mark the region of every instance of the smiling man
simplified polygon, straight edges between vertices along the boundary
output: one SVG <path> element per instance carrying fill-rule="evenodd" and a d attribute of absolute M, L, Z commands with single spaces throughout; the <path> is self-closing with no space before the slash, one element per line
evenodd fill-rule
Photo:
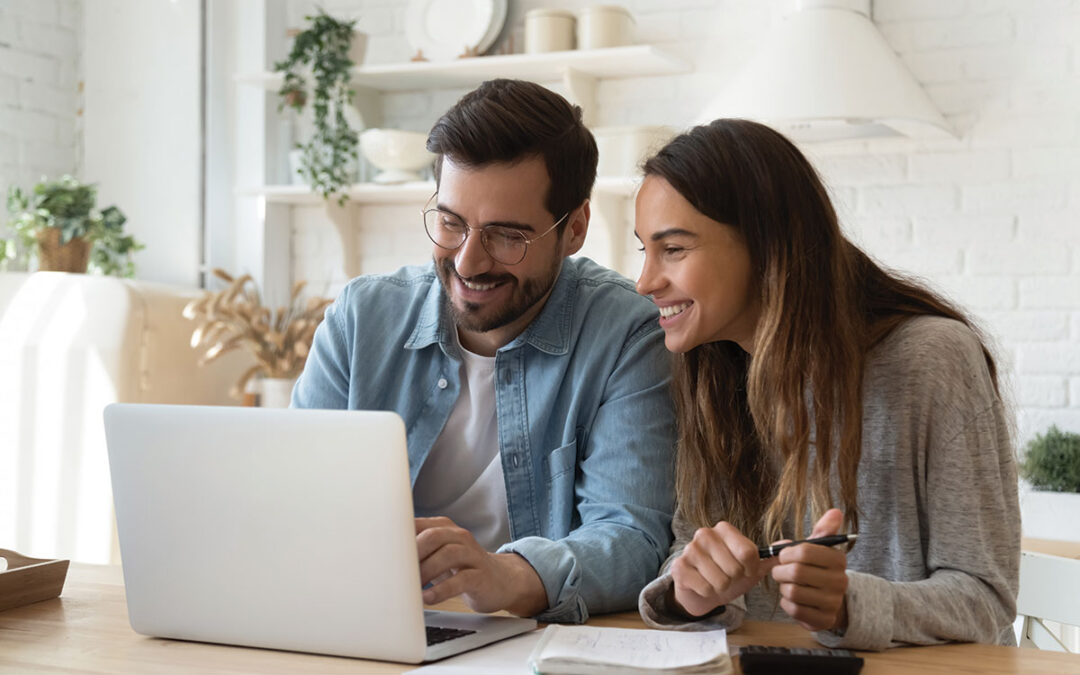
<path fill-rule="evenodd" d="M 405 420 L 415 505 L 417 539 L 425 601 L 432 604 L 459 595 L 476 611 L 503 610 L 548 621 L 582 622 L 591 614 L 634 608 L 638 591 L 654 577 L 670 546 L 674 429 L 669 387 L 670 364 L 652 302 L 636 294 L 630 281 L 584 258 L 570 258 L 584 243 L 590 216 L 588 199 L 596 174 L 597 148 L 576 107 L 538 84 L 494 79 L 465 96 L 433 126 L 427 147 L 436 154 L 436 192 L 423 210 L 423 227 L 434 245 L 432 264 L 352 280 L 327 312 L 293 396 L 294 407 L 394 410 Z"/>

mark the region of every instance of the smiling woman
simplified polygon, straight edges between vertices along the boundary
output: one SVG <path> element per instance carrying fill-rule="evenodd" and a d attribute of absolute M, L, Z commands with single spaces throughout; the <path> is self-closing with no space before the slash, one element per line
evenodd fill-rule
<path fill-rule="evenodd" d="M 737 343 L 748 352 L 752 350 L 752 340 L 760 311 L 760 302 L 753 290 L 752 265 L 747 245 L 736 228 L 712 220 L 698 211 L 664 179 L 658 176 L 647 176 L 637 198 L 636 235 L 643 243 L 646 261 L 637 284 L 639 293 L 652 296 L 660 311 L 666 346 L 672 352 L 681 353 L 703 343 L 729 340 Z"/>
<path fill-rule="evenodd" d="M 700 624 L 738 628 L 743 618 L 772 619 L 779 611 L 811 630 L 822 644 L 868 649 L 952 641 L 1013 642 L 1020 536 L 1015 471 L 1006 412 L 998 391 L 994 360 L 962 312 L 920 285 L 885 271 L 844 237 L 818 174 L 793 144 L 768 127 L 744 120 L 718 120 L 677 137 L 645 163 L 645 180 L 637 198 L 636 231 L 646 257 L 638 288 L 658 305 L 667 348 L 677 353 L 674 380 L 678 427 L 676 546 L 660 577 L 642 591 L 640 606 L 645 620 L 657 626 Z M 807 542 L 787 548 L 774 557 L 759 560 L 758 543 L 837 534 L 843 526 L 860 537 L 850 553 Z"/>

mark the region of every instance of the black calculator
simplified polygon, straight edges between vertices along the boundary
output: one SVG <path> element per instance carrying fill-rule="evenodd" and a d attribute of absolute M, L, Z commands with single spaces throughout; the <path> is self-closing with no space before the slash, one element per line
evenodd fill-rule
<path fill-rule="evenodd" d="M 854 675 L 860 672 L 864 659 L 855 655 L 852 651 L 840 649 L 771 647 L 751 645 L 739 648 L 740 669 L 747 675 L 761 674 L 766 675 L 796 674 L 805 675 Z"/>

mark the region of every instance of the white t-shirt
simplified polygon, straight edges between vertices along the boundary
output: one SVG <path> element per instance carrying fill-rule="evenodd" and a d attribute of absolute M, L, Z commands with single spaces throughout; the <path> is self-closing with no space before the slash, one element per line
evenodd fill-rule
<path fill-rule="evenodd" d="M 499 447 L 495 397 L 495 357 L 479 356 L 461 347 L 463 374 L 461 392 L 445 426 L 420 469 L 413 490 L 416 515 L 420 517 L 445 516 L 472 533 L 480 545 L 491 552 L 510 540 L 506 491 Z"/>

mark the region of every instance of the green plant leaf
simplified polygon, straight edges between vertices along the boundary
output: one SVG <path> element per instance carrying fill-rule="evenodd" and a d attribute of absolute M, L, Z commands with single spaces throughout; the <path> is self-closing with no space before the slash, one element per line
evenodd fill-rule
<path fill-rule="evenodd" d="M 347 55 L 356 21 L 341 21 L 330 16 L 320 9 L 317 15 L 305 17 L 311 25 L 295 37 L 288 58 L 274 65 L 274 71 L 284 73 L 283 83 L 278 93 L 281 98 L 279 110 L 287 106 L 300 112 L 310 101 L 314 115 L 314 133 L 310 141 L 297 143 L 302 151 L 301 174 L 315 190 L 327 198 L 336 193 L 339 205 L 347 199 L 344 189 L 351 181 L 350 168 L 356 166 L 358 135 L 347 123 L 344 113 L 354 94 L 349 84 L 352 62 Z M 309 96 L 304 70 L 310 66 L 314 86 Z"/>
<path fill-rule="evenodd" d="M 36 235 L 45 228 L 54 227 L 60 230 L 61 243 L 65 244 L 77 237 L 82 237 L 92 244 L 90 269 L 107 274 L 133 276 L 135 267 L 130 255 L 144 247 L 131 237 L 123 235 L 124 214 L 113 205 L 99 211 L 95 209 L 96 187 L 91 184 L 83 184 L 69 174 L 53 182 L 43 178 L 28 195 L 13 185 L 8 194 L 7 204 L 12 220 L 7 224 L 16 234 L 26 256 L 37 256 L 39 247 Z M 8 260 L 18 257 L 20 250 L 8 241 L 3 252 Z"/>
<path fill-rule="evenodd" d="M 1020 466 L 1020 474 L 1037 489 L 1060 492 L 1080 492 L 1080 434 L 1062 431 L 1054 425 L 1044 434 L 1040 434 L 1026 445 L 1024 460 Z"/>

